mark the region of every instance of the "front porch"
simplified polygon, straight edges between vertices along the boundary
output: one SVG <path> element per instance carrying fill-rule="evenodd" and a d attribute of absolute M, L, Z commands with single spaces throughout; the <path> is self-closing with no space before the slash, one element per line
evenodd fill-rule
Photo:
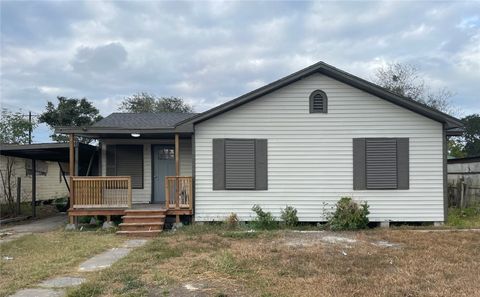
<path fill-rule="evenodd" d="M 151 231 L 153 226 L 162 228 L 167 216 L 174 216 L 176 222 L 180 222 L 180 216 L 193 216 L 193 178 L 189 175 L 180 175 L 184 172 L 188 174 L 191 167 L 191 156 L 186 155 L 187 148 L 182 146 L 184 160 L 181 164 L 180 143 L 180 134 L 175 134 L 170 145 L 167 138 L 157 139 L 101 139 L 100 176 L 70 176 L 70 206 L 68 212 L 70 224 L 76 224 L 76 218 L 82 216 L 106 216 L 107 222 L 111 222 L 111 216 L 122 216 L 122 221 L 120 234 L 130 231 L 140 236 L 143 227 L 146 231 Z M 142 147 L 140 159 L 132 163 L 133 158 L 117 153 L 115 163 L 118 169 L 111 172 L 112 164 L 108 163 L 111 159 L 108 149 L 114 144 L 118 146 L 138 146 Z M 153 150 L 159 146 L 171 146 L 172 150 L 166 159 L 161 159 L 167 150 Z M 75 155 L 70 152 L 70 172 L 75 172 Z M 128 170 L 134 167 L 141 168 L 141 178 L 139 178 L 138 170 L 133 170 L 137 175 L 127 175 Z M 75 143 L 75 135 L 70 134 L 70 146 Z M 168 165 L 169 170 L 163 171 L 157 169 Z M 110 175 L 121 172 L 125 175 L 120 176 Z M 137 214 L 144 217 L 137 220 Z M 190 139 L 182 138 L 189 144 Z M 156 157 L 160 160 L 155 163 Z M 138 162 L 142 162 L 140 166 Z"/>

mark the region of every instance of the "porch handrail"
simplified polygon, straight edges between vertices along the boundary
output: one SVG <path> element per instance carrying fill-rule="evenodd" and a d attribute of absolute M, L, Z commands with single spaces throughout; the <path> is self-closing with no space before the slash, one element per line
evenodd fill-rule
<path fill-rule="evenodd" d="M 165 176 L 165 193 L 166 209 L 172 209 L 193 210 L 192 196 L 193 198 L 193 188 L 192 184 L 193 180 L 192 176 Z"/>
<path fill-rule="evenodd" d="M 70 203 L 72 208 L 131 208 L 132 202 L 132 191 L 131 176 L 70 176 L 70 182 L 71 192 Z"/>

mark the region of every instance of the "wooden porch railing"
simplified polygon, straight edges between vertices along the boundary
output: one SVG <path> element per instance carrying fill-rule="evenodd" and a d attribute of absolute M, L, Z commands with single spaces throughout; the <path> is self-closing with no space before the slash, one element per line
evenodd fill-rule
<path fill-rule="evenodd" d="M 119 208 L 130 208 L 132 203 L 132 193 L 131 176 L 99 176 L 89 177 L 73 176 L 70 178 L 71 196 L 71 204 L 72 208 L 102 208 L 106 209 Z"/>
<path fill-rule="evenodd" d="M 165 189 L 166 205 L 166 209 L 179 209 L 192 210 L 192 199 L 193 195 L 192 188 L 192 176 L 165 176 Z"/>

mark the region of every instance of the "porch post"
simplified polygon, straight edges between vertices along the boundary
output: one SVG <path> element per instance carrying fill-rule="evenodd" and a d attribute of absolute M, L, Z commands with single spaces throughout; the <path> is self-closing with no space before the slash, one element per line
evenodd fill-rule
<path fill-rule="evenodd" d="M 180 144 L 179 143 L 179 133 L 175 134 L 175 162 L 176 176 L 179 176 L 180 174 L 180 163 L 179 148 Z"/>
<path fill-rule="evenodd" d="M 74 135 L 73 133 L 69 135 L 69 174 L 70 176 L 74 176 L 75 174 L 75 133 Z"/>
<path fill-rule="evenodd" d="M 179 180 L 178 176 L 180 175 L 180 166 L 179 147 L 179 135 L 177 132 L 175 135 L 175 167 L 176 171 L 175 186 L 175 208 L 179 209 Z M 180 219 L 179 215 L 176 215 L 176 223 L 180 223 Z"/>
<path fill-rule="evenodd" d="M 75 174 L 75 136 L 72 132 L 69 136 L 69 172 L 70 178 L 69 199 L 69 208 L 72 208 L 74 203 L 73 190 L 73 185 L 72 178 Z M 74 218 L 73 216 L 69 216 L 69 222 L 70 224 L 74 224 Z"/>

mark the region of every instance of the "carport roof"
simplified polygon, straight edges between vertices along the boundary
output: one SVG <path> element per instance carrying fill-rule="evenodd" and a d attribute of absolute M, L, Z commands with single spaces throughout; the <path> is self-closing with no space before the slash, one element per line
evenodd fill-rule
<path fill-rule="evenodd" d="M 37 144 L 0 144 L 0 154 L 6 156 L 47 161 L 69 162 L 69 143 L 39 143 Z M 80 154 L 84 153 L 88 153 L 90 154 L 97 149 L 96 147 L 88 144 L 78 143 L 77 146 Z"/>

